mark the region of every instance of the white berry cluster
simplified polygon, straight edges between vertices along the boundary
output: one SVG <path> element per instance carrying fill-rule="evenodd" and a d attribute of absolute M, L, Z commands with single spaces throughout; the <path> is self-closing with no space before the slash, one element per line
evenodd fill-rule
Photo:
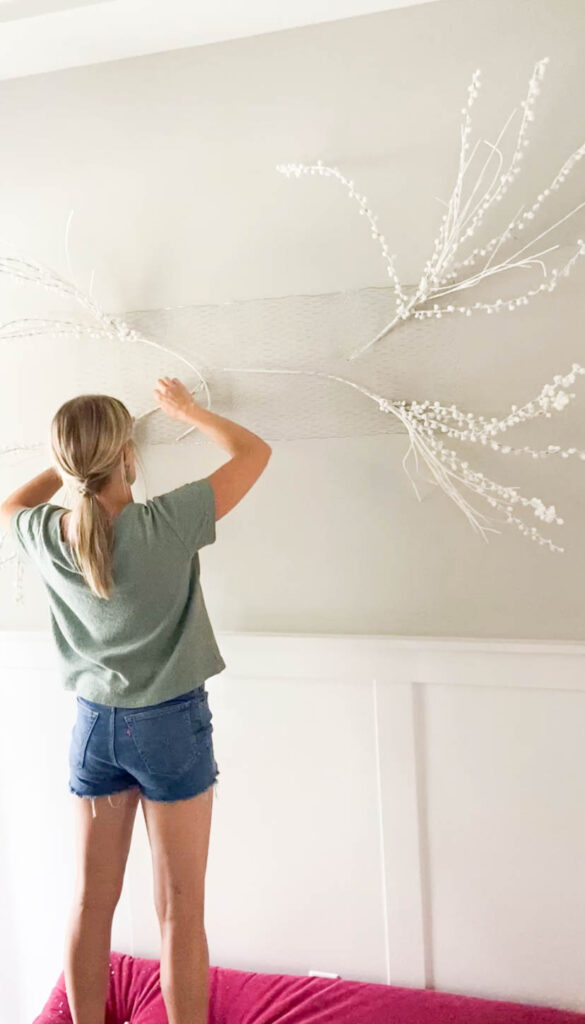
<path fill-rule="evenodd" d="M 482 473 L 471 470 L 467 461 L 462 461 L 454 451 L 445 447 L 436 435 L 445 432 L 449 438 L 482 443 L 503 454 L 527 454 L 534 458 L 545 458 L 554 454 L 566 458 L 575 454 L 585 461 L 585 451 L 573 447 L 563 450 L 560 446 L 550 445 L 544 450 L 537 451 L 527 446 L 516 448 L 489 439 L 519 423 L 543 415 L 550 418 L 553 410 L 560 413 L 576 395 L 562 390 L 574 384 L 577 374 L 585 374 L 585 367 L 573 362 L 570 372 L 564 376 L 555 374 L 552 384 L 545 385 L 536 399 L 519 408 L 513 404 L 510 414 L 500 420 L 495 417 L 488 421 L 484 417 L 461 413 L 455 405 L 443 406 L 438 402 L 393 402 L 377 396 L 380 411 L 397 414 L 407 427 L 411 440 L 420 445 L 427 462 L 434 471 L 433 459 L 443 463 L 442 472 L 459 480 L 472 490 L 484 497 L 488 504 L 504 512 L 506 522 L 513 523 L 525 535 L 541 544 L 547 544 L 552 551 L 565 551 L 541 536 L 535 528 L 529 528 L 518 518 L 512 515 L 514 505 L 519 503 L 533 508 L 535 516 L 545 522 L 555 522 L 560 525 L 565 521 L 557 516 L 554 506 L 546 507 L 539 498 L 527 499 L 518 493 L 518 488 L 505 487 L 486 478 Z M 466 512 L 470 518 L 470 506 L 466 504 Z M 438 478 L 445 488 L 445 481 Z"/>
<path fill-rule="evenodd" d="M 546 57 L 535 64 L 525 99 L 521 103 L 522 115 L 509 165 L 503 170 L 504 158 L 500 144 L 517 111 L 513 110 L 493 144 L 484 139 L 489 154 L 465 193 L 465 185 L 479 142 L 468 155 L 471 126 L 471 109 L 480 89 L 480 70 L 475 70 L 469 87 L 467 104 L 462 110 L 461 143 L 457 177 L 429 260 L 414 291 L 408 296 L 398 277 L 395 262 L 365 196 L 357 192 L 352 181 L 348 181 L 337 168 L 324 165 L 320 159 L 313 165 L 293 163 L 277 165 L 277 170 L 288 176 L 306 173 L 336 177 L 348 190 L 349 199 L 357 199 L 360 215 L 366 215 L 371 225 L 372 237 L 379 241 L 396 300 L 395 314 L 376 336 L 349 356 L 352 361 L 389 334 L 398 324 L 411 318 L 421 320 L 459 313 L 468 317 L 480 311 L 489 314 L 515 310 L 526 305 L 539 293 L 555 291 L 562 277 L 567 277 L 578 259 L 585 254 L 585 243 L 579 238 L 574 253 L 564 266 L 548 269 L 543 259 L 555 246 L 528 252 L 543 238 L 585 206 L 585 200 L 504 259 L 498 254 L 502 246 L 518 231 L 524 231 L 551 193 L 558 190 L 585 153 L 585 143 L 569 156 L 549 186 L 541 191 L 528 210 L 523 204 L 504 229 L 463 259 L 457 259 L 460 249 L 483 223 L 487 214 L 499 204 L 520 172 L 525 148 L 529 145 L 528 126 L 534 119 L 534 105 L 550 58 Z M 545 280 L 513 298 L 459 303 L 440 301 L 452 294 L 465 292 L 491 277 L 527 268 L 541 272 Z M 481 257 L 484 265 L 475 271 L 468 272 Z"/>

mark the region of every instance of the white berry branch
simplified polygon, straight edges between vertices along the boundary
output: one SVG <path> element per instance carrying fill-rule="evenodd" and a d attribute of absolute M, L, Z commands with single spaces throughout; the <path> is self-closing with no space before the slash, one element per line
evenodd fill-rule
<path fill-rule="evenodd" d="M 541 536 L 536 528 L 527 526 L 521 519 L 512 514 L 516 504 L 531 507 L 536 518 L 561 525 L 565 521 L 557 515 L 554 506 L 546 507 L 538 497 L 528 499 L 520 495 L 518 487 L 507 487 L 491 481 L 481 473 L 472 471 L 467 461 L 462 461 L 455 452 L 447 448 L 434 435 L 440 431 L 464 441 L 479 442 L 505 454 L 528 454 L 535 458 L 544 458 L 558 454 L 565 458 L 575 454 L 585 461 L 585 452 L 575 448 L 564 450 L 551 444 L 544 450 L 537 451 L 529 447 L 513 448 L 490 439 L 520 422 L 562 411 L 575 395 L 560 389 L 574 383 L 577 373 L 585 374 L 585 368 L 575 362 L 566 376 L 555 375 L 553 384 L 546 384 L 538 397 L 519 408 L 514 405 L 504 419 L 476 417 L 471 413 L 464 414 L 454 405 L 446 407 L 437 402 L 391 401 L 361 385 L 342 377 L 318 371 L 233 367 L 223 368 L 227 372 L 241 372 L 309 375 L 333 380 L 353 388 L 377 403 L 381 411 L 394 415 L 404 426 L 409 434 L 410 445 L 402 464 L 413 485 L 417 498 L 421 500 L 414 481 L 406 468 L 406 461 L 411 451 L 416 455 L 418 450 L 436 478 L 430 483 L 438 483 L 463 511 L 473 527 L 487 542 L 486 532 L 502 532 L 481 523 L 497 522 L 471 506 L 460 493 L 453 481 L 458 481 L 504 515 L 504 521 L 515 525 L 521 533 L 540 544 L 548 545 L 551 551 L 563 552 L 564 548 Z M 448 425 L 452 421 L 467 426 L 465 430 Z"/>
<path fill-rule="evenodd" d="M 555 290 L 562 276 L 568 276 L 579 257 L 585 255 L 585 242 L 578 238 L 575 252 L 562 268 L 553 268 L 551 272 L 542 258 L 559 247 L 555 244 L 529 253 L 539 241 L 585 206 L 585 200 L 506 258 L 494 261 L 501 248 L 517 232 L 523 231 L 549 196 L 558 190 L 585 153 L 585 142 L 566 160 L 548 187 L 543 190 L 527 210 L 524 203 L 504 229 L 460 260 L 459 251 L 483 224 L 487 214 L 499 204 L 521 171 L 525 148 L 529 145 L 528 124 L 534 120 L 534 107 L 549 58 L 544 58 L 536 64 L 529 82 L 526 98 L 521 102 L 522 114 L 509 164 L 505 170 L 501 142 L 517 111 L 512 111 L 494 143 L 483 140 L 489 152 L 465 199 L 467 179 L 480 143 L 476 143 L 470 155 L 471 110 L 480 89 L 480 71 L 476 69 L 469 87 L 467 105 L 462 109 L 461 140 L 458 169 L 455 183 L 434 244 L 432 255 L 425 265 L 420 279 L 410 295 L 400 281 L 395 264 L 396 257 L 390 253 L 365 196 L 355 190 L 353 181 L 346 179 L 337 168 L 324 165 L 320 159 L 313 165 L 293 163 L 277 164 L 277 170 L 288 176 L 308 173 L 334 177 L 346 187 L 350 198 L 357 200 L 360 215 L 366 215 L 370 223 L 372 236 L 379 241 L 395 295 L 395 313 L 378 334 L 348 357 L 350 362 L 389 334 L 398 323 L 411 319 L 440 318 L 447 314 L 458 313 L 468 316 L 480 311 L 491 313 L 526 305 L 538 293 Z M 478 301 L 461 305 L 439 303 L 434 301 L 455 293 L 472 289 L 494 275 L 506 275 L 519 268 L 539 271 L 544 279 L 540 284 L 515 297 L 488 302 Z M 467 273 L 483 256 L 484 264 L 472 273 Z"/>

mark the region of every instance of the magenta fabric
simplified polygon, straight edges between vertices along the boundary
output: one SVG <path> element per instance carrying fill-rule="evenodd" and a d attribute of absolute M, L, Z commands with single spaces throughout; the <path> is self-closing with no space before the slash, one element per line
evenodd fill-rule
<path fill-rule="evenodd" d="M 210 999 L 209 1024 L 358 1024 L 585 1024 L 585 1015 L 548 1007 L 483 999 L 434 991 L 347 980 L 282 974 L 271 974 L 210 966 Z M 159 974 L 160 961 L 113 952 L 110 956 L 110 981 L 105 1020 L 105 1024 L 168 1024 L 160 989 Z M 72 1024 L 62 972 L 39 1017 L 32 1024 Z"/>

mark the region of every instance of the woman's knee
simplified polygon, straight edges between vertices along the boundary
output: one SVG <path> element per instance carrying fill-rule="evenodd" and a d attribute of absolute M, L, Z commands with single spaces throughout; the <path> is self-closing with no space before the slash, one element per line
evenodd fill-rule
<path fill-rule="evenodd" d="M 178 892 L 171 887 L 164 899 L 159 898 L 155 899 L 155 907 L 158 919 L 161 926 L 177 927 L 187 929 L 191 932 L 204 931 L 204 904 L 203 900 Z"/>

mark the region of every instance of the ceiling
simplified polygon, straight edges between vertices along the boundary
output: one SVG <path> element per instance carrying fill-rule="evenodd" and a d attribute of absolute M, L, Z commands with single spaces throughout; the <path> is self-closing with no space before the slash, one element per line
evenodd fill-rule
<path fill-rule="evenodd" d="M 203 5 L 192 0 L 63 0 L 0 0 L 0 79 L 9 79 L 238 38 L 353 17 L 438 0 L 328 0 L 318 3 L 313 0 L 294 0 L 276 5 L 270 0 L 216 0 Z"/>

